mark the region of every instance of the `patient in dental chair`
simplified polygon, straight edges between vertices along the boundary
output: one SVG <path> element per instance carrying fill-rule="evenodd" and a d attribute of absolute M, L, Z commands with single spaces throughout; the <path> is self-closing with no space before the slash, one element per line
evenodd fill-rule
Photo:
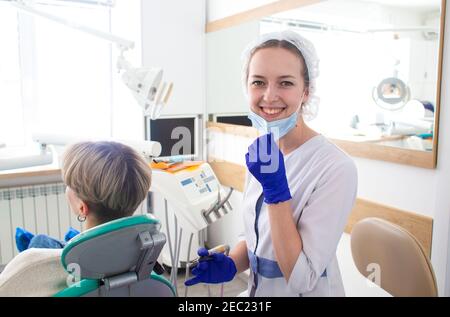
<path fill-rule="evenodd" d="M 151 169 L 144 159 L 138 153 L 128 146 L 115 142 L 82 142 L 70 146 L 64 154 L 62 170 L 62 178 L 66 186 L 66 197 L 71 210 L 77 217 L 78 221 L 85 223 L 84 227 L 85 231 L 96 226 L 119 218 L 131 216 L 147 195 L 151 182 Z M 64 248 L 65 243 L 79 233 L 76 229 L 70 228 L 65 237 L 65 242 L 45 235 L 35 235 L 19 227 L 16 232 L 16 243 L 19 251 L 23 251 L 8 264 L 0 275 L 0 291 L 2 286 L 2 278 L 12 270 L 12 266 L 20 264 L 20 258 L 24 259 L 37 248 L 54 249 Z"/>
<path fill-rule="evenodd" d="M 66 151 L 62 172 L 64 181 L 66 185 L 66 194 L 71 210 L 77 215 L 77 219 L 81 222 L 86 221 L 86 229 L 122 217 L 131 216 L 134 211 L 144 199 L 150 186 L 150 179 L 151 171 L 144 159 L 130 147 L 119 143 L 111 142 L 102 142 L 96 143 L 88 142 L 74 145 Z M 61 241 L 43 234 L 35 235 L 22 228 L 17 227 L 15 237 L 17 249 L 21 252 L 29 248 L 63 248 L 68 241 L 80 232 L 70 227 L 65 236 L 65 240 Z"/>

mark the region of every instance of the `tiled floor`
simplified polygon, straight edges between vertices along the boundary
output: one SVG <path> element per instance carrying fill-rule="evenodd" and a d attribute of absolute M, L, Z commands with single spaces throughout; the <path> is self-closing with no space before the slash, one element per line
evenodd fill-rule
<path fill-rule="evenodd" d="M 200 283 L 195 285 L 188 287 L 187 297 L 221 297 L 221 284 L 213 284 L 209 285 L 210 291 L 210 296 L 208 290 L 208 285 Z M 223 297 L 235 297 L 245 290 L 247 289 L 247 277 L 245 274 L 241 274 L 236 276 L 232 281 L 224 284 L 223 293 Z M 185 276 L 185 269 L 180 269 L 178 273 L 177 285 L 178 295 L 180 297 L 185 297 L 185 293 L 186 287 L 184 286 Z M 169 280 L 169 275 L 166 271 L 165 276 Z"/>

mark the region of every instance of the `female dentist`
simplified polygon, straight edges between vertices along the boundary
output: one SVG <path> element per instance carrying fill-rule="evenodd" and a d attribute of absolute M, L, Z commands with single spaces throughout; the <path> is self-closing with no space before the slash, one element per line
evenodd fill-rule
<path fill-rule="evenodd" d="M 247 296 L 345 296 L 344 290 L 336 256 L 336 249 L 356 197 L 357 185 L 357 173 L 355 165 L 351 158 L 324 137 L 305 124 L 304 117 L 313 117 L 319 99 L 314 95 L 316 79 L 318 75 L 318 60 L 313 44 L 292 30 L 262 35 L 244 51 L 243 81 L 250 106 L 250 118 L 254 127 L 263 133 L 248 149 L 246 160 L 248 170 L 242 208 L 244 216 L 245 236 L 228 255 L 214 254 L 210 260 L 199 263 L 193 271 L 194 277 L 184 283 L 189 286 L 198 283 L 218 283 L 230 281 L 236 274 L 250 268 L 251 273 L 248 284 Z M 199 256 L 206 256 L 207 250 L 203 248 L 198 251 Z"/>

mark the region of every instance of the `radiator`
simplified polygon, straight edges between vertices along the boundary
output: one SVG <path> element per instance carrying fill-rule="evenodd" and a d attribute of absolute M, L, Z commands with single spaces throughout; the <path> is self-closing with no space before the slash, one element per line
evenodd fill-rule
<path fill-rule="evenodd" d="M 81 231 L 82 227 L 70 209 L 65 197 L 65 186 L 62 182 L 49 184 L 26 186 L 0 189 L 0 264 L 7 264 L 18 252 L 15 243 L 14 235 L 16 227 L 21 227 L 33 233 L 44 234 L 63 240 L 65 234 L 70 226 Z M 136 210 L 135 214 L 143 214 L 147 212 L 147 198 Z"/>

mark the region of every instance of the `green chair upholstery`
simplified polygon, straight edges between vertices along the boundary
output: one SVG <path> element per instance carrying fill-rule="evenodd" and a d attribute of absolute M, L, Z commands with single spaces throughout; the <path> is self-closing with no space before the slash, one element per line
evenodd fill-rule
<path fill-rule="evenodd" d="M 70 240 L 63 250 L 61 257 L 62 265 L 72 278 L 73 284 L 54 295 L 58 297 L 91 296 L 139 296 L 144 297 L 167 296 L 175 296 L 175 291 L 173 285 L 161 275 L 154 272 L 160 272 L 161 267 L 157 261 L 159 255 L 166 241 L 165 235 L 159 231 L 160 227 L 159 221 L 149 215 L 139 215 L 119 219 L 97 226 L 82 233 Z"/>

